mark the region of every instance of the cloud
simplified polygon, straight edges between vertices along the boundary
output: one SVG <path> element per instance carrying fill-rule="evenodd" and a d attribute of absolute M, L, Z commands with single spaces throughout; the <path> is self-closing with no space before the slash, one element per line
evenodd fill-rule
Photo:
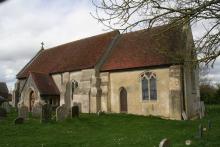
<path fill-rule="evenodd" d="M 95 21 L 90 14 L 92 10 L 91 4 L 84 0 L 80 1 L 62 0 L 64 1 L 56 0 L 47 0 L 49 1 L 41 0 L 33 0 L 29 1 L 25 0 L 11 0 L 4 3 L 0 6 L 0 31 L 1 33 L 0 38 L 1 42 L 0 47 L 0 81 L 5 81 L 11 89 L 15 80 L 15 76 L 21 69 L 38 51 L 41 47 L 42 40 L 45 44 L 45 48 L 50 48 L 54 46 L 76 40 L 103 32 L 103 26 Z"/>

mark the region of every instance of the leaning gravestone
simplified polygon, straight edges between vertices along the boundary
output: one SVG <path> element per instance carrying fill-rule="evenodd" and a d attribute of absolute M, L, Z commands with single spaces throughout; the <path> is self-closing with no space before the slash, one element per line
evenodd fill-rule
<path fill-rule="evenodd" d="M 11 108 L 8 102 L 3 102 L 1 106 L 3 108 L 8 112 L 6 113 L 10 113 Z"/>
<path fill-rule="evenodd" d="M 165 138 L 166 139 L 164 139 L 160 142 L 159 147 L 170 147 L 170 141 L 169 140 Z"/>
<path fill-rule="evenodd" d="M 203 134 L 203 126 L 200 124 L 198 128 L 198 137 L 201 138 L 202 138 Z"/>
<path fill-rule="evenodd" d="M 57 107 L 56 112 L 56 121 L 62 121 L 66 119 L 69 115 L 69 110 L 65 104 L 64 104 L 61 106 Z"/>
<path fill-rule="evenodd" d="M 22 107 L 18 108 L 18 116 L 23 118 L 26 119 L 28 118 L 29 112 L 28 111 L 28 107 L 24 106 L 20 106 Z"/>
<path fill-rule="evenodd" d="M 41 123 L 45 122 L 49 122 L 51 120 L 52 114 L 52 109 L 51 105 L 48 104 L 44 104 L 42 107 L 42 108 Z"/>
<path fill-rule="evenodd" d="M 14 121 L 15 126 L 17 124 L 23 124 L 24 122 L 24 118 L 20 117 L 17 117 Z"/>
<path fill-rule="evenodd" d="M 32 111 L 32 116 L 36 118 L 41 118 L 42 112 L 42 104 L 40 104 L 39 102 L 35 104 Z"/>
<path fill-rule="evenodd" d="M 209 119 L 208 121 L 208 129 L 211 129 L 212 125 L 212 123 Z"/>
<path fill-rule="evenodd" d="M 203 101 L 201 101 L 201 112 L 203 118 L 205 115 L 205 106 Z"/>
<path fill-rule="evenodd" d="M 0 108 L 0 119 L 3 118 L 7 117 L 7 112 L 4 108 Z"/>
<path fill-rule="evenodd" d="M 72 107 L 72 117 L 79 117 L 79 106 L 76 105 Z"/>

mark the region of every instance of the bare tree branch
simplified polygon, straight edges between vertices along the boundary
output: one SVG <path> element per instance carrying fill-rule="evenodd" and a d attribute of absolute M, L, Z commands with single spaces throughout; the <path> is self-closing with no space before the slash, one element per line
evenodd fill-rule
<path fill-rule="evenodd" d="M 96 19 L 110 29 L 117 29 L 123 31 L 132 30 L 138 27 L 150 28 L 152 27 L 170 23 L 177 24 L 183 23 L 183 19 L 186 23 L 196 24 L 205 22 L 203 26 L 206 32 L 202 34 L 199 38 L 195 39 L 195 52 L 199 58 L 194 62 L 198 62 L 213 65 L 217 57 L 220 56 L 220 0 L 194 0 L 190 1 L 186 0 L 130 0 L 101 0 L 99 1 L 95 0 L 91 0 L 96 8 L 96 13 L 91 15 Z"/>

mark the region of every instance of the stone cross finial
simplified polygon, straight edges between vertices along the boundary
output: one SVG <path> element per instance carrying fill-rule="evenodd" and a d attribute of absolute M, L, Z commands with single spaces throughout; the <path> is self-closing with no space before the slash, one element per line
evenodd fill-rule
<path fill-rule="evenodd" d="M 44 44 L 45 43 L 41 42 L 41 49 L 44 49 Z"/>

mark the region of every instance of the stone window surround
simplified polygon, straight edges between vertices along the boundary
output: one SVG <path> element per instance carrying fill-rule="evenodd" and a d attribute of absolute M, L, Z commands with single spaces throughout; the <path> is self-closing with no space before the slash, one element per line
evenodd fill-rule
<path fill-rule="evenodd" d="M 152 76 L 153 77 L 154 77 L 156 81 L 156 84 L 157 82 L 157 80 L 156 73 L 151 71 L 145 71 L 141 73 L 139 77 L 140 89 L 140 101 L 144 103 L 153 102 L 153 103 L 158 101 L 158 95 L 157 93 L 156 99 L 151 99 L 150 96 L 150 82 L 148 82 L 148 88 L 149 98 L 145 100 L 143 99 L 142 88 L 142 78 L 144 77 L 148 80 L 150 80 Z M 156 94 L 158 90 L 157 88 L 157 84 L 156 85 Z M 150 76 L 147 75 L 150 73 Z"/>

